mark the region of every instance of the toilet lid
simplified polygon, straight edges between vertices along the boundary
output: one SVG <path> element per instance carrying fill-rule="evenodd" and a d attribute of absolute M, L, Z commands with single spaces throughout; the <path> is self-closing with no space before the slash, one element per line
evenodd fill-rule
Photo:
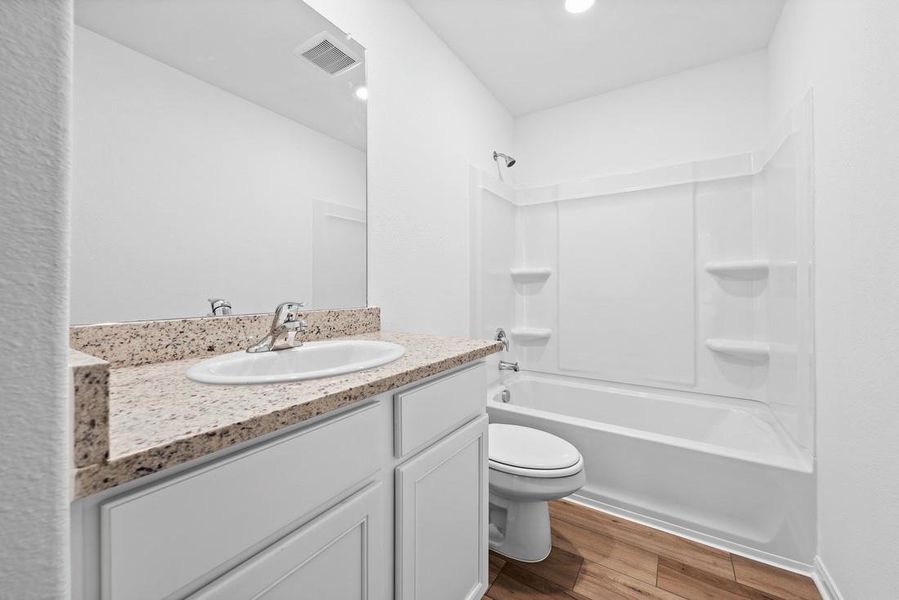
<path fill-rule="evenodd" d="M 576 465 L 581 461 L 581 454 L 572 444 L 552 434 L 532 428 L 505 424 L 489 424 L 489 459 L 491 463 L 531 470 L 556 470 L 567 469 Z"/>

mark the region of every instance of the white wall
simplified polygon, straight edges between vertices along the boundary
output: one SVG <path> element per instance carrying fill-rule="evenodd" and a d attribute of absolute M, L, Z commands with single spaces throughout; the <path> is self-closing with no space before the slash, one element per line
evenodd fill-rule
<path fill-rule="evenodd" d="M 0 598 L 52 600 L 68 598 L 69 583 L 69 469 L 71 462 L 69 379 L 67 366 L 68 184 L 68 128 L 71 21 L 71 3 L 64 0 L 13 0 L 0 3 L 0 193 L 3 202 L 0 218 L 0 319 L 3 341 L 0 345 L 0 564 Z"/>
<path fill-rule="evenodd" d="M 896 35 L 899 5 L 895 0 L 789 0 L 770 46 L 772 121 L 810 86 L 814 87 L 815 132 L 816 236 L 817 435 L 819 470 L 819 557 L 846 600 L 899 598 L 896 570 L 896 541 L 899 537 L 899 448 L 897 391 L 899 387 L 899 312 L 895 309 L 899 291 L 899 143 L 899 77 L 899 39 Z"/>
<path fill-rule="evenodd" d="M 81 27 L 75 27 L 73 208 L 72 213 L 72 323 L 83 323 L 198 316 L 208 313 L 207 297 L 227 297 L 237 313 L 269 312 L 278 301 L 296 299 L 318 308 L 365 305 L 364 230 L 330 233 L 344 243 L 330 245 L 329 252 L 355 252 L 338 263 L 361 274 L 346 285 L 314 278 L 313 255 L 314 232 L 328 225 L 315 219 L 329 211 L 316 211 L 316 201 L 354 207 L 363 219 L 365 196 L 365 153 Z M 344 269 L 327 269 L 333 273 L 349 273 Z"/>
<path fill-rule="evenodd" d="M 309 0 L 309 4 L 367 47 L 369 155 L 369 302 L 382 307 L 383 328 L 466 335 L 469 328 L 469 252 L 468 189 L 470 164 L 485 170 L 494 169 L 491 151 L 511 148 L 513 121 L 509 113 L 402 0 Z"/>
<path fill-rule="evenodd" d="M 754 151 L 763 144 L 767 113 L 767 58 L 764 50 L 527 115 L 516 120 L 515 152 L 519 160 L 514 169 L 517 183 L 527 187 L 555 184 L 562 181 L 583 179 Z"/>

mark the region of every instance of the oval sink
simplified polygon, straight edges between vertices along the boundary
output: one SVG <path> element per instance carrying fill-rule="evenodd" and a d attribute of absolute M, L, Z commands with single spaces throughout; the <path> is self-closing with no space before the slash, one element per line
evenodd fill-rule
<path fill-rule="evenodd" d="M 256 353 L 241 351 L 217 356 L 198 363 L 187 370 L 187 377 L 195 381 L 216 384 L 253 384 L 297 381 L 327 377 L 360 371 L 389 363 L 401 357 L 405 351 L 404 347 L 391 342 L 367 340 L 344 340 L 306 343 L 302 346 L 285 350 Z"/>

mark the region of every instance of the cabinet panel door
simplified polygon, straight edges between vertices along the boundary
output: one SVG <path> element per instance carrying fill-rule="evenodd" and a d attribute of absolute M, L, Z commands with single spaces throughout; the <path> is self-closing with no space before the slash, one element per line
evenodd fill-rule
<path fill-rule="evenodd" d="M 487 587 L 487 458 L 487 418 L 484 414 L 432 447 L 399 466 L 396 471 L 396 599 L 401 600 L 479 600 Z"/>
<path fill-rule="evenodd" d="M 103 600 L 155 600 L 183 596 L 186 590 L 196 590 L 194 582 L 211 580 L 247 550 L 263 547 L 266 539 L 330 505 L 379 471 L 378 455 L 374 452 L 359 452 L 358 448 L 374 448 L 386 443 L 380 404 L 373 404 L 162 482 L 112 499 L 100 506 Z"/>
<path fill-rule="evenodd" d="M 383 489 L 380 483 L 374 483 L 228 573 L 190 597 L 192 600 L 386 600 L 382 540 Z"/>

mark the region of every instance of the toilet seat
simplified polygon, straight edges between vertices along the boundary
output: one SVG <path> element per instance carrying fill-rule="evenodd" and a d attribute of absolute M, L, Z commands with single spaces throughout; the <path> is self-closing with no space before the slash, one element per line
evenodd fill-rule
<path fill-rule="evenodd" d="M 583 470 L 583 459 L 577 449 L 570 443 L 552 434 L 532 428 L 505 424 L 489 424 L 489 467 L 494 470 L 519 476 L 539 478 L 557 478 L 573 475 Z"/>

